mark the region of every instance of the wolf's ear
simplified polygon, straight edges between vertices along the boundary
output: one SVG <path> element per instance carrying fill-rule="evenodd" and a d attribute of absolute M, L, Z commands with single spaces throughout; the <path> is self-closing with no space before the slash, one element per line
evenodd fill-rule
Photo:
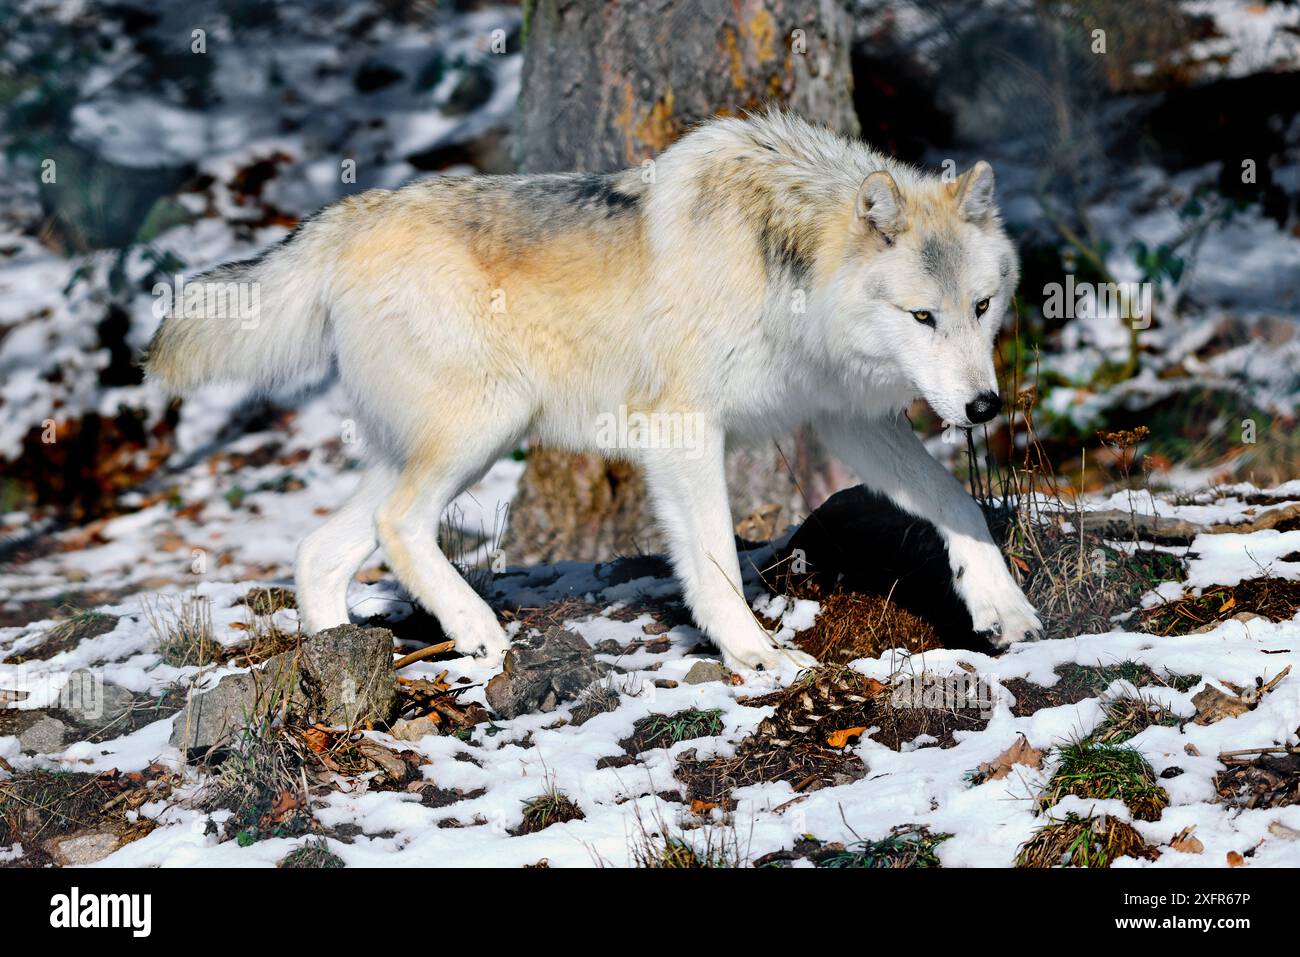
<path fill-rule="evenodd" d="M 980 223 L 986 220 L 995 210 L 994 193 L 995 179 L 992 167 L 985 161 L 979 160 L 951 186 L 959 214 L 969 222 Z"/>
<path fill-rule="evenodd" d="M 863 181 L 857 193 L 855 210 L 857 219 L 875 229 L 888 241 L 908 227 L 902 199 L 895 180 L 889 172 L 881 170 L 870 173 Z"/>

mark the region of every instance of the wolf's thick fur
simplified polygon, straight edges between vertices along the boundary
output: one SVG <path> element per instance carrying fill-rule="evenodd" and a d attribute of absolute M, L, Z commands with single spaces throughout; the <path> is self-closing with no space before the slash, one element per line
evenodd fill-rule
<path fill-rule="evenodd" d="M 786 114 L 708 122 L 665 151 L 650 169 L 611 174 L 438 178 L 346 199 L 326 209 L 260 258 L 224 266 L 196 281 L 260 282 L 261 320 L 254 328 L 212 318 L 167 318 L 151 344 L 147 371 L 175 392 L 212 380 L 240 380 L 266 387 L 323 374 L 334 360 L 375 459 L 350 501 L 300 546 L 296 571 L 299 605 L 309 632 L 348 621 L 345 591 L 358 566 L 381 544 L 398 578 L 464 649 L 499 654 L 507 643 L 495 616 L 442 555 L 435 538 L 438 518 L 450 500 L 527 434 L 549 445 L 629 456 L 640 462 L 695 619 L 734 667 L 776 666 L 783 657 L 807 658 L 775 647 L 744 602 L 724 479 L 724 444 L 728 437 L 763 439 L 808 422 L 868 486 L 938 526 L 975 626 L 1005 645 L 1039 629 L 1038 618 L 1009 574 L 976 505 L 916 439 L 901 411 L 919 394 L 947 421 L 962 427 L 995 415 L 996 382 L 990 349 L 1018 277 L 1017 259 L 994 206 L 992 170 L 983 162 L 948 184 Z M 625 441 L 623 448 L 601 447 L 610 415 L 690 416 L 692 447 Z"/>

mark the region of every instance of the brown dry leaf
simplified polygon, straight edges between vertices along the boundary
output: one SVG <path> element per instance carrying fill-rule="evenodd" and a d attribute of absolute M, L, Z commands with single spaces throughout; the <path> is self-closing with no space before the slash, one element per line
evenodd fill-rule
<path fill-rule="evenodd" d="M 1185 753 L 1190 756 L 1200 756 L 1199 748 L 1198 750 L 1194 744 L 1189 743 L 1184 746 Z"/>
<path fill-rule="evenodd" d="M 264 815 L 262 820 L 265 825 L 272 826 L 281 822 L 289 815 L 303 806 L 301 798 L 293 792 L 284 789 L 278 796 L 269 811 Z"/>
<path fill-rule="evenodd" d="M 331 729 L 323 725 L 318 724 L 301 731 L 301 735 L 310 750 L 318 754 L 327 751 L 332 745 L 336 735 Z"/>
<path fill-rule="evenodd" d="M 691 812 L 698 815 L 703 815 L 719 806 L 718 802 L 713 802 L 696 799 L 691 802 L 690 807 Z"/>
<path fill-rule="evenodd" d="M 1193 697 L 1192 702 L 1197 707 L 1197 713 L 1193 721 L 1199 725 L 1208 725 L 1227 718 L 1233 718 L 1246 713 L 1251 709 L 1250 704 L 1238 696 L 1229 694 L 1209 685 Z"/>
<path fill-rule="evenodd" d="M 391 780 L 398 781 L 405 779 L 408 773 L 408 767 L 400 754 L 368 738 L 362 738 L 357 743 L 357 747 L 365 759 L 377 769 L 381 771 Z"/>
<path fill-rule="evenodd" d="M 1223 682 L 1237 694 L 1229 695 L 1207 684 L 1206 688 L 1193 697 L 1193 703 L 1198 707 L 1198 713 L 1194 719 L 1195 723 L 1205 725 L 1230 717 L 1236 717 L 1249 711 L 1267 694 L 1289 675 L 1293 667 L 1289 665 L 1266 683 L 1262 678 L 1257 678 L 1257 687 L 1249 689 L 1241 689 L 1231 683 Z"/>
<path fill-rule="evenodd" d="M 1182 830 L 1171 840 L 1170 845 L 1174 850 L 1192 854 L 1198 854 L 1204 852 L 1204 844 L 1192 835 L 1196 825 L 1190 825 Z"/>
<path fill-rule="evenodd" d="M 1219 613 L 1221 614 L 1236 606 L 1236 600 L 1235 596 L 1230 595 L 1227 599 L 1221 606 L 1219 609 Z"/>
<path fill-rule="evenodd" d="M 1269 823 L 1268 831 L 1276 837 L 1286 840 L 1295 840 L 1300 839 L 1300 831 L 1276 821 Z"/>
<path fill-rule="evenodd" d="M 984 775 L 985 780 L 999 780 L 1009 776 L 1013 766 L 1019 764 L 1034 768 L 1042 767 L 1044 752 L 1034 748 L 1030 745 L 1025 735 L 1021 734 L 1016 742 L 992 761 L 980 765 L 978 770 Z"/>
<path fill-rule="evenodd" d="M 833 748 L 842 748 L 848 745 L 851 739 L 859 738 L 868 729 L 864 726 L 831 732 L 827 737 L 827 744 Z"/>
<path fill-rule="evenodd" d="M 1243 855 L 1235 851 L 1229 851 L 1226 856 L 1227 864 L 1230 868 L 1234 868 L 1244 866 L 1245 862 Z"/>

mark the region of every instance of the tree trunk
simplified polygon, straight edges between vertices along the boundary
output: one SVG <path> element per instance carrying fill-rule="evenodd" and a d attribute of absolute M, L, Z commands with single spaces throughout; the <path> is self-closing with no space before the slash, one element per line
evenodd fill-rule
<path fill-rule="evenodd" d="M 850 68 L 851 22 L 845 5 L 835 0 L 534 0 L 525 4 L 525 54 L 515 150 L 521 172 L 610 171 L 638 165 L 666 147 L 695 124 L 716 115 L 736 115 L 774 103 L 849 135 L 858 134 Z M 594 457 L 532 447 L 502 547 L 511 564 L 565 559 L 598 560 L 618 555 L 659 551 L 663 545 L 645 503 L 644 484 L 635 468 Z M 812 433 L 801 432 L 764 447 L 728 450 L 727 467 L 732 513 L 744 538 L 766 538 L 797 520 L 849 480 L 844 469 L 829 459 Z"/>

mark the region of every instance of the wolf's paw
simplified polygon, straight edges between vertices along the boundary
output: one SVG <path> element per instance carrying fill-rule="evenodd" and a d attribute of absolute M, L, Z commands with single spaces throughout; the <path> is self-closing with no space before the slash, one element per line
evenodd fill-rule
<path fill-rule="evenodd" d="M 1035 610 L 1017 587 L 1013 584 L 993 601 L 981 601 L 971 610 L 973 630 L 985 638 L 996 648 L 1005 648 L 1022 641 L 1040 639 L 1043 632 L 1042 624 Z"/>
<path fill-rule="evenodd" d="M 485 663 L 494 666 L 500 665 L 511 643 L 493 616 L 475 617 L 468 617 L 457 623 L 451 633 L 456 651 L 483 659 Z"/>
<path fill-rule="evenodd" d="M 815 658 L 801 651 L 777 646 L 769 640 L 753 640 L 738 644 L 728 644 L 721 649 L 724 663 L 732 671 L 749 670 L 780 671 L 783 665 L 788 666 L 793 665 L 795 669 L 804 669 L 817 667 L 818 663 Z"/>

